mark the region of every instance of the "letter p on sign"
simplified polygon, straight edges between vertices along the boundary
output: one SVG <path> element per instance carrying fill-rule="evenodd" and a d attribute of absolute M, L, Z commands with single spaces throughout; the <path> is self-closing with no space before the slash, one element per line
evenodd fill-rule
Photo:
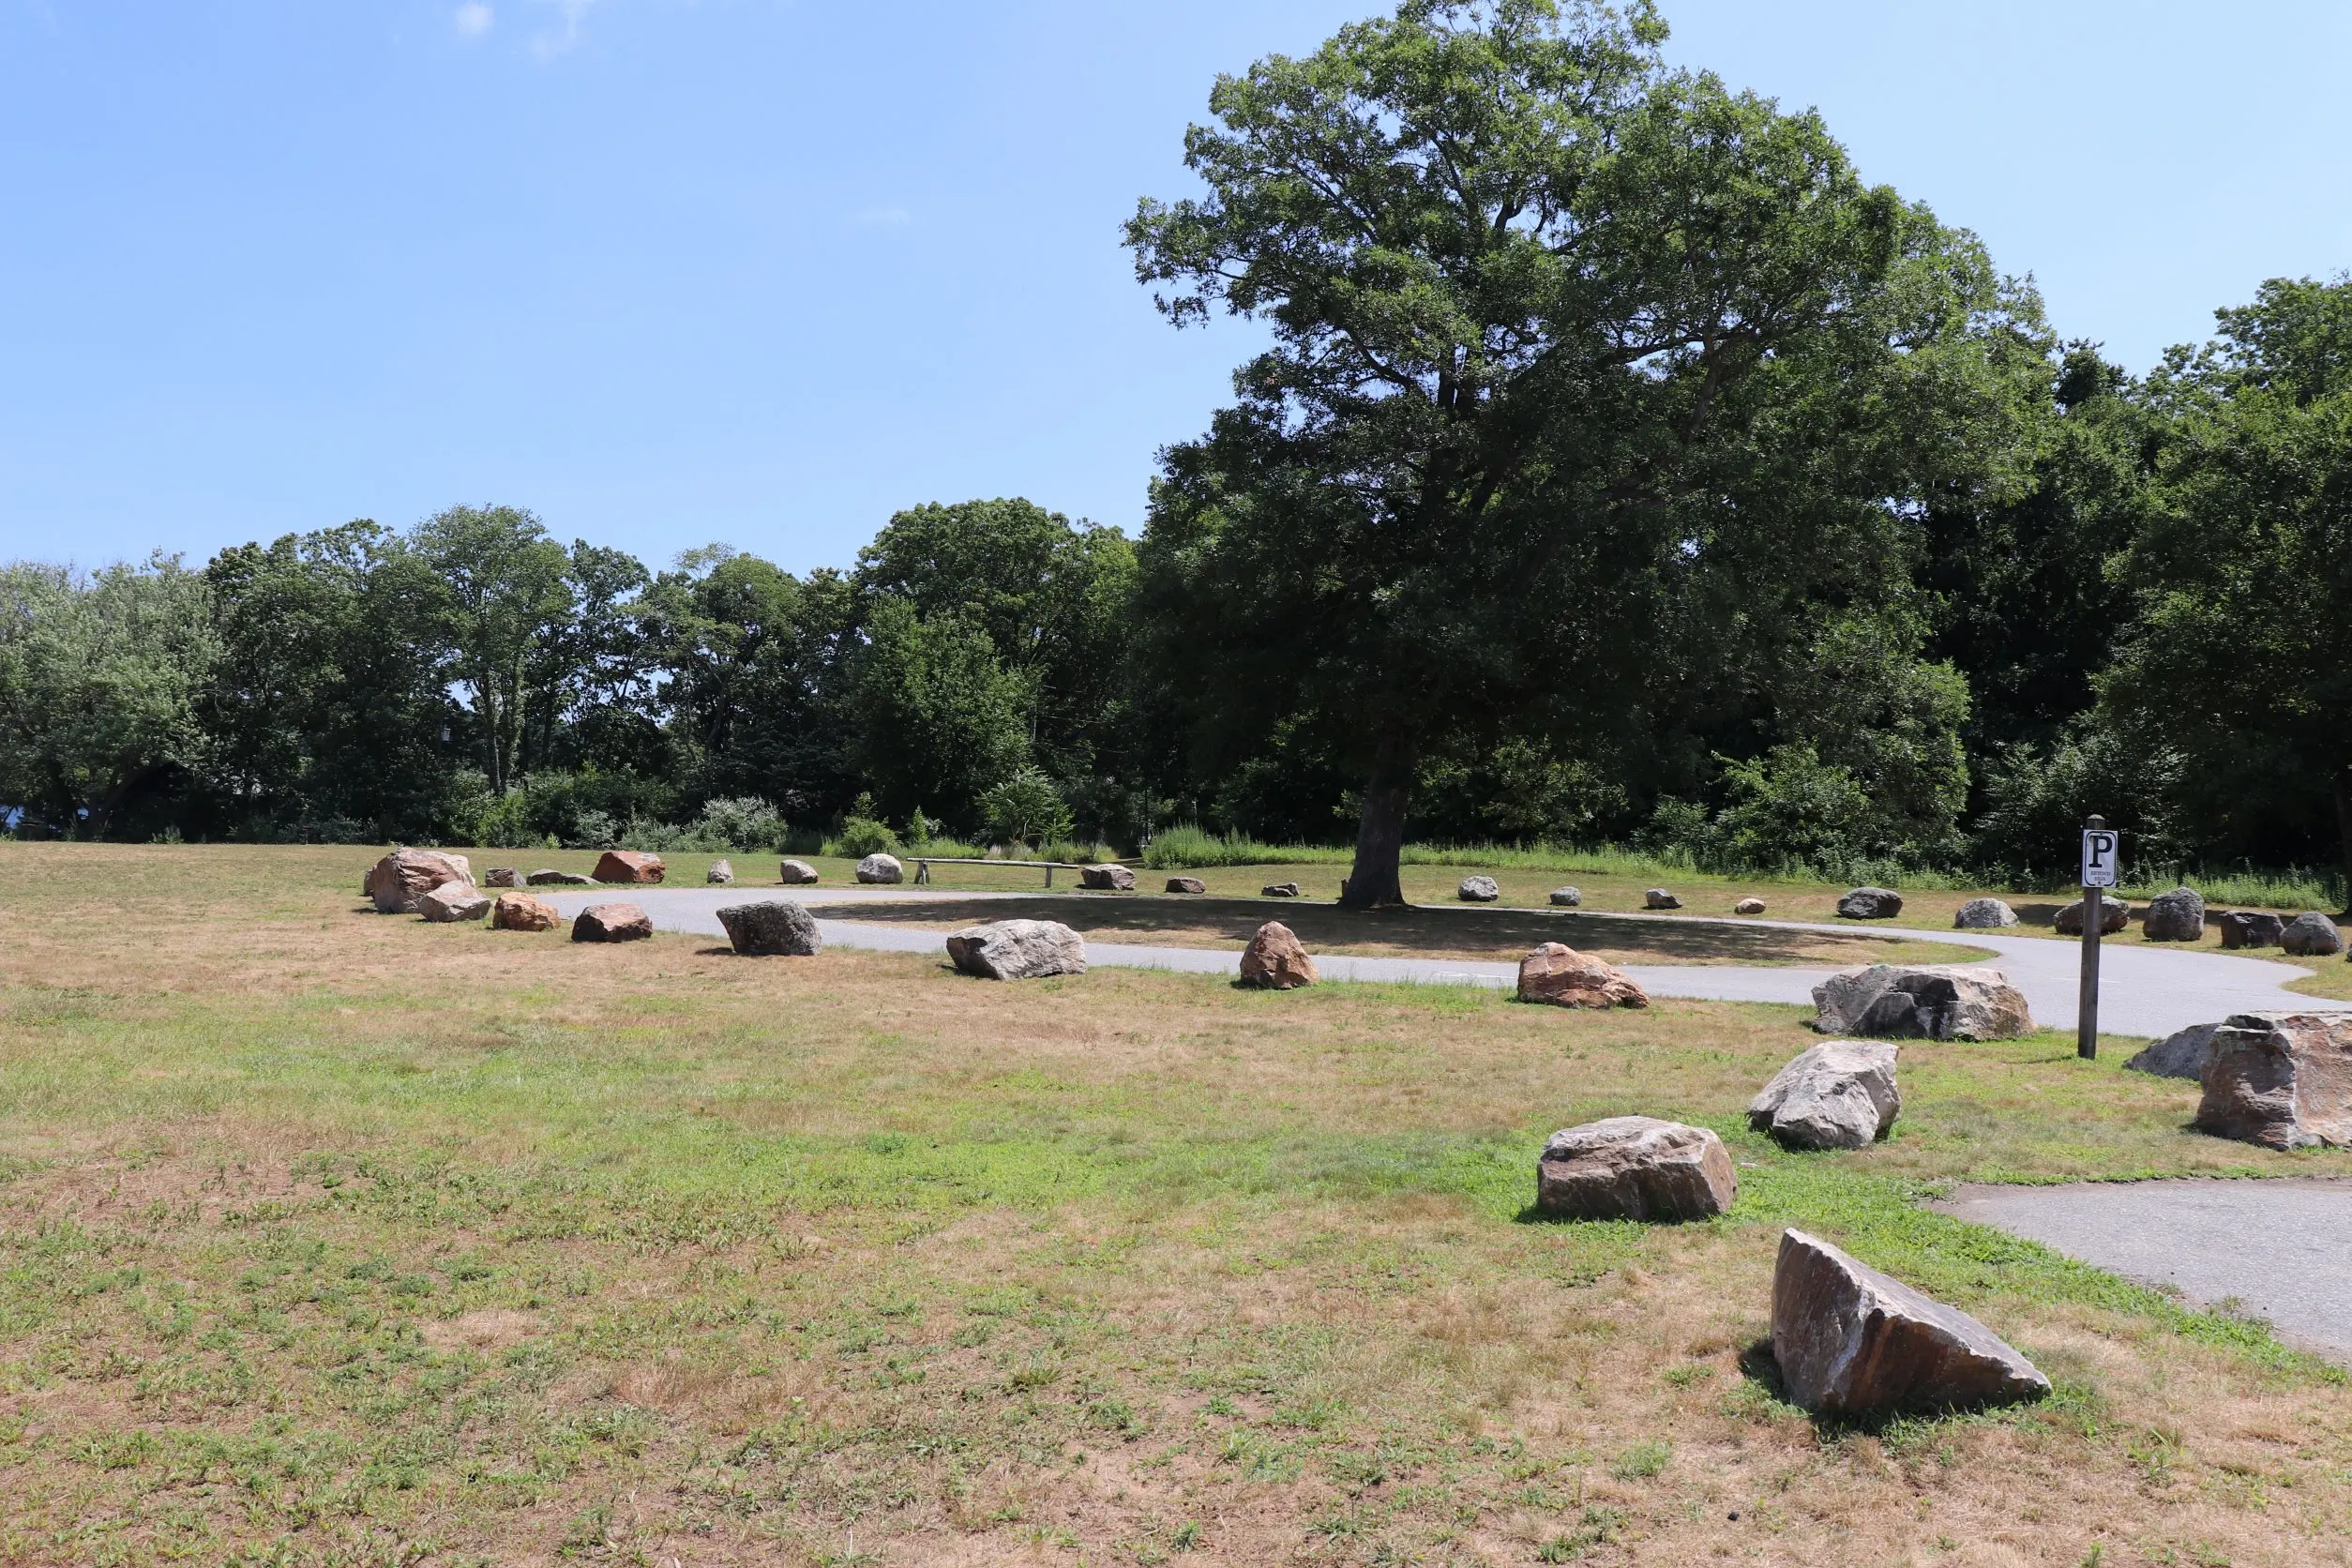
<path fill-rule="evenodd" d="M 2107 888 L 2117 885 L 2118 867 L 2118 834 L 2113 830 L 2092 829 L 2082 832 L 2081 886 Z"/>

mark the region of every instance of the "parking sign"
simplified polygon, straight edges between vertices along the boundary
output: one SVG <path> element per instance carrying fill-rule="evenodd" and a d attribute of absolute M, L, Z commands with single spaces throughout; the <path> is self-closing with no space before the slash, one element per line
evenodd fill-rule
<path fill-rule="evenodd" d="M 2081 886 L 2105 888 L 2117 885 L 2118 869 L 2118 835 L 2113 829 L 2085 829 L 2082 836 Z"/>

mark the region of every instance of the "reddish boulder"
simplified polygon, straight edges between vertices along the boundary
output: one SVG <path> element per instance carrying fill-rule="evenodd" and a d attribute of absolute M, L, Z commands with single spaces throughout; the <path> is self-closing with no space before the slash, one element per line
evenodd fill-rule
<path fill-rule="evenodd" d="M 1620 1116 L 1558 1131 L 1547 1140 L 1538 1162 L 1537 1207 L 1541 1213 L 1561 1218 L 1677 1221 L 1702 1219 L 1726 1212 L 1737 1196 L 1737 1177 L 1725 1146 L 1711 1130 L 1644 1116 Z"/>
<path fill-rule="evenodd" d="M 2194 1124 L 2202 1131 L 2283 1150 L 2315 1147 L 2352 1147 L 2352 1014 L 2271 1013 L 2234 1015 L 2212 1033 L 2202 1068 L 2203 1095 Z"/>
<path fill-rule="evenodd" d="M 1175 876 L 1168 879 L 1165 885 L 1165 891 L 1171 894 L 1204 895 L 1207 891 L 1203 880 L 1188 876 Z"/>
<path fill-rule="evenodd" d="M 1129 891 L 1136 887 L 1136 879 L 1132 868 L 1115 863 L 1084 866 L 1080 869 L 1080 885 L 1082 889 Z"/>
<path fill-rule="evenodd" d="M 555 928 L 561 920 L 560 912 L 552 904 L 526 893 L 510 892 L 500 895 L 492 907 L 490 920 L 491 928 L 529 932 L 543 932 Z"/>
<path fill-rule="evenodd" d="M 472 883 L 470 863 L 465 856 L 431 851 L 402 849 L 382 858 L 369 875 L 367 891 L 380 913 L 417 913 L 421 897 L 446 882 Z"/>
<path fill-rule="evenodd" d="M 1907 1410 L 1932 1410 L 2017 1403 L 2048 1394 L 2051 1383 L 2028 1360 L 1970 1316 L 1933 1300 L 1805 1232 L 1790 1229 L 1783 1234 L 1773 1280 L 1772 1323 L 1773 1351 L 1788 1398 L 1802 1408 L 1831 1416 L 1861 1418 Z"/>
<path fill-rule="evenodd" d="M 1246 948 L 1241 961 L 1241 979 L 1244 985 L 1265 988 L 1287 989 L 1316 984 L 1319 978 L 1315 964 L 1296 934 L 1281 922 L 1268 922 L 1259 928 Z"/>
<path fill-rule="evenodd" d="M 642 852 L 615 850 L 603 852 L 592 875 L 597 882 L 619 884 L 658 884 L 664 881 L 666 866 L 660 856 Z"/>
<path fill-rule="evenodd" d="M 1519 965 L 1517 996 L 1519 1001 L 1570 1007 L 1602 1009 L 1614 1007 L 1645 1008 L 1650 1004 L 1646 992 L 1623 972 L 1604 961 L 1580 954 L 1560 942 L 1545 942 L 1530 953 Z"/>
<path fill-rule="evenodd" d="M 628 903 L 609 903 L 588 907 L 574 920 L 571 938 L 574 942 L 617 942 L 646 939 L 653 935 L 653 926 L 647 913 L 639 906 Z"/>

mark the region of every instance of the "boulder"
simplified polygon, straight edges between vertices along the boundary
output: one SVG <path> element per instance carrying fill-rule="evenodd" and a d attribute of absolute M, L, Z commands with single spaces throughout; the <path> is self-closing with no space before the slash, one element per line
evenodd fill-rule
<path fill-rule="evenodd" d="M 2198 942 L 2204 934 L 2206 909 L 2204 898 L 2194 889 L 2182 885 L 2152 898 L 2142 921 L 2144 940 L 2154 942 Z"/>
<path fill-rule="evenodd" d="M 492 928 L 527 932 L 541 932 L 554 929 L 561 922 L 560 912 L 551 904 L 526 893 L 510 892 L 500 895 L 492 907 L 490 924 Z"/>
<path fill-rule="evenodd" d="M 2283 1150 L 2312 1147 L 2352 1147 L 2352 1013 L 2251 1013 L 2232 1016 L 2215 1031 L 2202 1075 L 2203 1095 L 2194 1124 L 2202 1131 Z"/>
<path fill-rule="evenodd" d="M 1652 910 L 1674 910 L 1682 907 L 1680 898 L 1667 889 L 1651 887 L 1644 892 L 1645 908 Z"/>
<path fill-rule="evenodd" d="M 491 867 L 487 869 L 481 886 L 499 888 L 513 888 L 520 885 L 520 874 L 514 867 Z"/>
<path fill-rule="evenodd" d="M 2225 949 L 2260 948 L 2280 945 L 2285 924 L 2277 914 L 2259 912 L 2226 912 L 2215 917 L 2220 930 L 2222 947 Z"/>
<path fill-rule="evenodd" d="M 2102 897 L 2101 931 L 2104 936 L 2122 932 L 2127 927 L 2129 914 L 2128 904 L 2116 898 Z M 2084 916 L 2083 901 L 2079 899 L 2060 909 L 2055 919 L 2055 929 L 2058 935 L 2078 936 L 2083 934 Z"/>
<path fill-rule="evenodd" d="M 574 919 L 571 936 L 575 942 L 620 942 L 651 938 L 653 927 L 648 914 L 640 907 L 632 903 L 618 902 L 590 906 Z"/>
<path fill-rule="evenodd" d="M 614 850 L 606 852 L 600 856 L 593 874 L 596 881 L 602 883 L 646 885 L 662 883 L 667 869 L 661 856 L 644 852 Z"/>
<path fill-rule="evenodd" d="M 820 880 L 820 873 L 806 862 L 794 859 L 786 859 L 779 863 L 779 882 L 786 885 L 802 885 L 817 883 Z"/>
<path fill-rule="evenodd" d="M 1836 906 L 1836 912 L 1842 917 L 1857 919 L 1873 919 L 1891 918 L 1900 914 L 1904 904 L 1901 895 L 1892 890 L 1871 886 L 1854 888 L 1840 898 Z"/>
<path fill-rule="evenodd" d="M 473 883 L 468 857 L 431 851 L 402 849 L 382 857 L 368 875 L 367 892 L 380 913 L 416 913 L 421 897 L 446 882 Z"/>
<path fill-rule="evenodd" d="M 1758 897 L 1750 897 L 1740 900 L 1733 906 L 1733 913 L 1741 915 L 1760 915 L 1766 912 L 1768 907 L 1766 901 Z"/>
<path fill-rule="evenodd" d="M 2284 925 L 2279 944 L 2289 955 L 2307 957 L 2331 956 L 2344 951 L 2344 943 L 2338 927 L 2329 916 L 2317 912 L 2304 912 Z"/>
<path fill-rule="evenodd" d="M 1132 891 L 1136 886 L 1135 872 L 1129 867 L 1114 862 L 1082 867 L 1080 870 L 1080 885 L 1084 890 Z"/>
<path fill-rule="evenodd" d="M 713 862 L 706 873 L 706 883 L 716 885 L 731 885 L 736 878 L 730 860 L 722 858 Z"/>
<path fill-rule="evenodd" d="M 1647 993 L 1620 969 L 1558 942 L 1545 942 L 1523 958 L 1518 970 L 1517 997 L 1519 1001 L 1578 1008 L 1606 1009 L 1613 1007 L 1645 1008 L 1650 1004 Z"/>
<path fill-rule="evenodd" d="M 1820 1414 L 1854 1419 L 1895 1412 L 2008 1404 L 2038 1399 L 2050 1392 L 2050 1382 L 2028 1360 L 1977 1320 L 1861 1263 L 1832 1244 L 1790 1229 L 1781 1240 L 1772 1286 L 1772 1339 L 1785 1391 L 1793 1403 Z"/>
<path fill-rule="evenodd" d="M 1687 1221 L 1706 1218 L 1727 1211 L 1737 1195 L 1736 1172 L 1721 1138 L 1711 1130 L 1644 1116 L 1618 1116 L 1557 1131 L 1547 1140 L 1537 1164 L 1537 1207 L 1542 1214 L 1557 1217 L 1590 1220 Z"/>
<path fill-rule="evenodd" d="M 488 914 L 491 906 L 490 897 L 481 892 L 470 882 L 451 882 L 440 884 L 418 899 L 417 910 L 424 920 L 435 923 L 457 923 L 479 920 Z"/>
<path fill-rule="evenodd" d="M 1551 891 L 1549 895 L 1549 904 L 1558 907 L 1578 908 L 1581 903 L 1581 890 L 1574 886 L 1564 886 Z"/>
<path fill-rule="evenodd" d="M 1260 927 L 1245 949 L 1239 967 L 1242 984 L 1261 988 L 1287 989 L 1316 984 L 1319 978 L 1315 964 L 1296 934 L 1281 922 L 1269 922 Z"/>
<path fill-rule="evenodd" d="M 1834 1041 L 1814 1046 L 1787 1063 L 1752 1101 L 1747 1110 L 1751 1126 L 1789 1147 L 1812 1150 L 1862 1148 L 1889 1135 L 1901 1107 L 1895 1074 L 1898 1047 L 1879 1041 Z"/>
<path fill-rule="evenodd" d="M 1457 888 L 1457 897 L 1460 901 L 1483 903 L 1498 901 L 1500 896 L 1499 885 L 1493 878 L 1482 875 L 1474 875 L 1461 880 Z"/>
<path fill-rule="evenodd" d="M 1201 879 L 1186 876 L 1175 876 L 1168 879 L 1165 885 L 1165 891 L 1171 894 L 1206 895 L 1206 887 Z"/>
<path fill-rule="evenodd" d="M 1059 923 L 1026 919 L 1011 919 L 968 927 L 946 938 L 947 953 L 957 971 L 983 978 L 1010 981 L 1063 974 L 1082 974 L 1087 971 L 1083 941 L 1074 929 Z"/>
<path fill-rule="evenodd" d="M 864 884 L 893 884 L 902 882 L 904 875 L 903 865 L 897 858 L 889 854 L 877 852 L 862 858 L 855 867 L 854 875 L 857 882 Z"/>
<path fill-rule="evenodd" d="M 1813 989 L 1817 1031 L 1831 1035 L 1955 1040 L 1994 1040 L 2026 1035 L 2035 1028 L 2025 998 L 1998 969 L 1984 966 L 1909 966 L 1881 964 L 1845 969 Z"/>
<path fill-rule="evenodd" d="M 2013 908 L 2001 899 L 1991 897 L 1978 897 L 1964 902 L 1955 912 L 1952 926 L 1957 929 L 1993 929 L 2013 927 L 2019 924 L 2019 918 Z"/>
<path fill-rule="evenodd" d="M 541 869 L 531 872 L 524 880 L 530 885 L 569 885 L 591 886 L 596 885 L 596 879 L 581 874 L 553 869 Z"/>
<path fill-rule="evenodd" d="M 2214 1035 L 2223 1027 L 2219 1022 L 2191 1026 L 2153 1044 L 2125 1062 L 2124 1069 L 2162 1077 L 2201 1080 L 2206 1063 L 2210 1058 Z"/>
<path fill-rule="evenodd" d="M 1261 896 L 1271 897 L 1297 897 L 1302 896 L 1301 886 L 1295 881 L 1265 885 L 1261 890 Z"/>
<path fill-rule="evenodd" d="M 755 903 L 720 908 L 716 912 L 735 953 L 742 956 L 815 956 L 822 950 L 822 941 L 816 922 L 804 906 L 790 900 L 767 900 Z"/>

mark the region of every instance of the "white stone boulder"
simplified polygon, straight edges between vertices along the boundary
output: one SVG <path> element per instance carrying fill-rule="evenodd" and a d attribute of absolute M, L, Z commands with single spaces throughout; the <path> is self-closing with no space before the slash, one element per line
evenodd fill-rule
<path fill-rule="evenodd" d="M 962 972 L 983 978 L 1009 981 L 1086 972 L 1084 941 L 1075 929 L 1060 923 L 1029 919 L 1012 919 L 968 927 L 946 938 L 946 950 L 955 967 Z"/>
<path fill-rule="evenodd" d="M 1899 915 L 1904 906 L 1904 900 L 1900 893 L 1872 885 L 1853 889 L 1840 898 L 1836 906 L 1836 912 L 1843 917 L 1856 919 L 1876 919 L 1890 918 Z"/>
<path fill-rule="evenodd" d="M 1499 885 L 1493 877 L 1474 875 L 1461 879 L 1457 888 L 1457 899 L 1467 902 L 1488 903 L 1498 901 L 1500 896 Z"/>
<path fill-rule="evenodd" d="M 855 880 L 861 884 L 894 884 L 901 882 L 905 877 L 903 864 L 894 855 L 877 852 L 862 858 L 857 864 L 854 870 Z"/>
<path fill-rule="evenodd" d="M 1896 1078 L 1897 1047 L 1887 1042 L 1840 1040 L 1814 1046 L 1785 1065 L 1748 1106 L 1750 1125 L 1791 1148 L 1815 1150 L 1863 1148 L 1890 1134 L 1901 1105 Z"/>
<path fill-rule="evenodd" d="M 2223 1026 L 2219 1023 L 2207 1023 L 2185 1028 L 2147 1048 L 2123 1063 L 2124 1069 L 2157 1076 L 2201 1081 L 2207 1062 L 2210 1059 L 2214 1035 Z"/>

